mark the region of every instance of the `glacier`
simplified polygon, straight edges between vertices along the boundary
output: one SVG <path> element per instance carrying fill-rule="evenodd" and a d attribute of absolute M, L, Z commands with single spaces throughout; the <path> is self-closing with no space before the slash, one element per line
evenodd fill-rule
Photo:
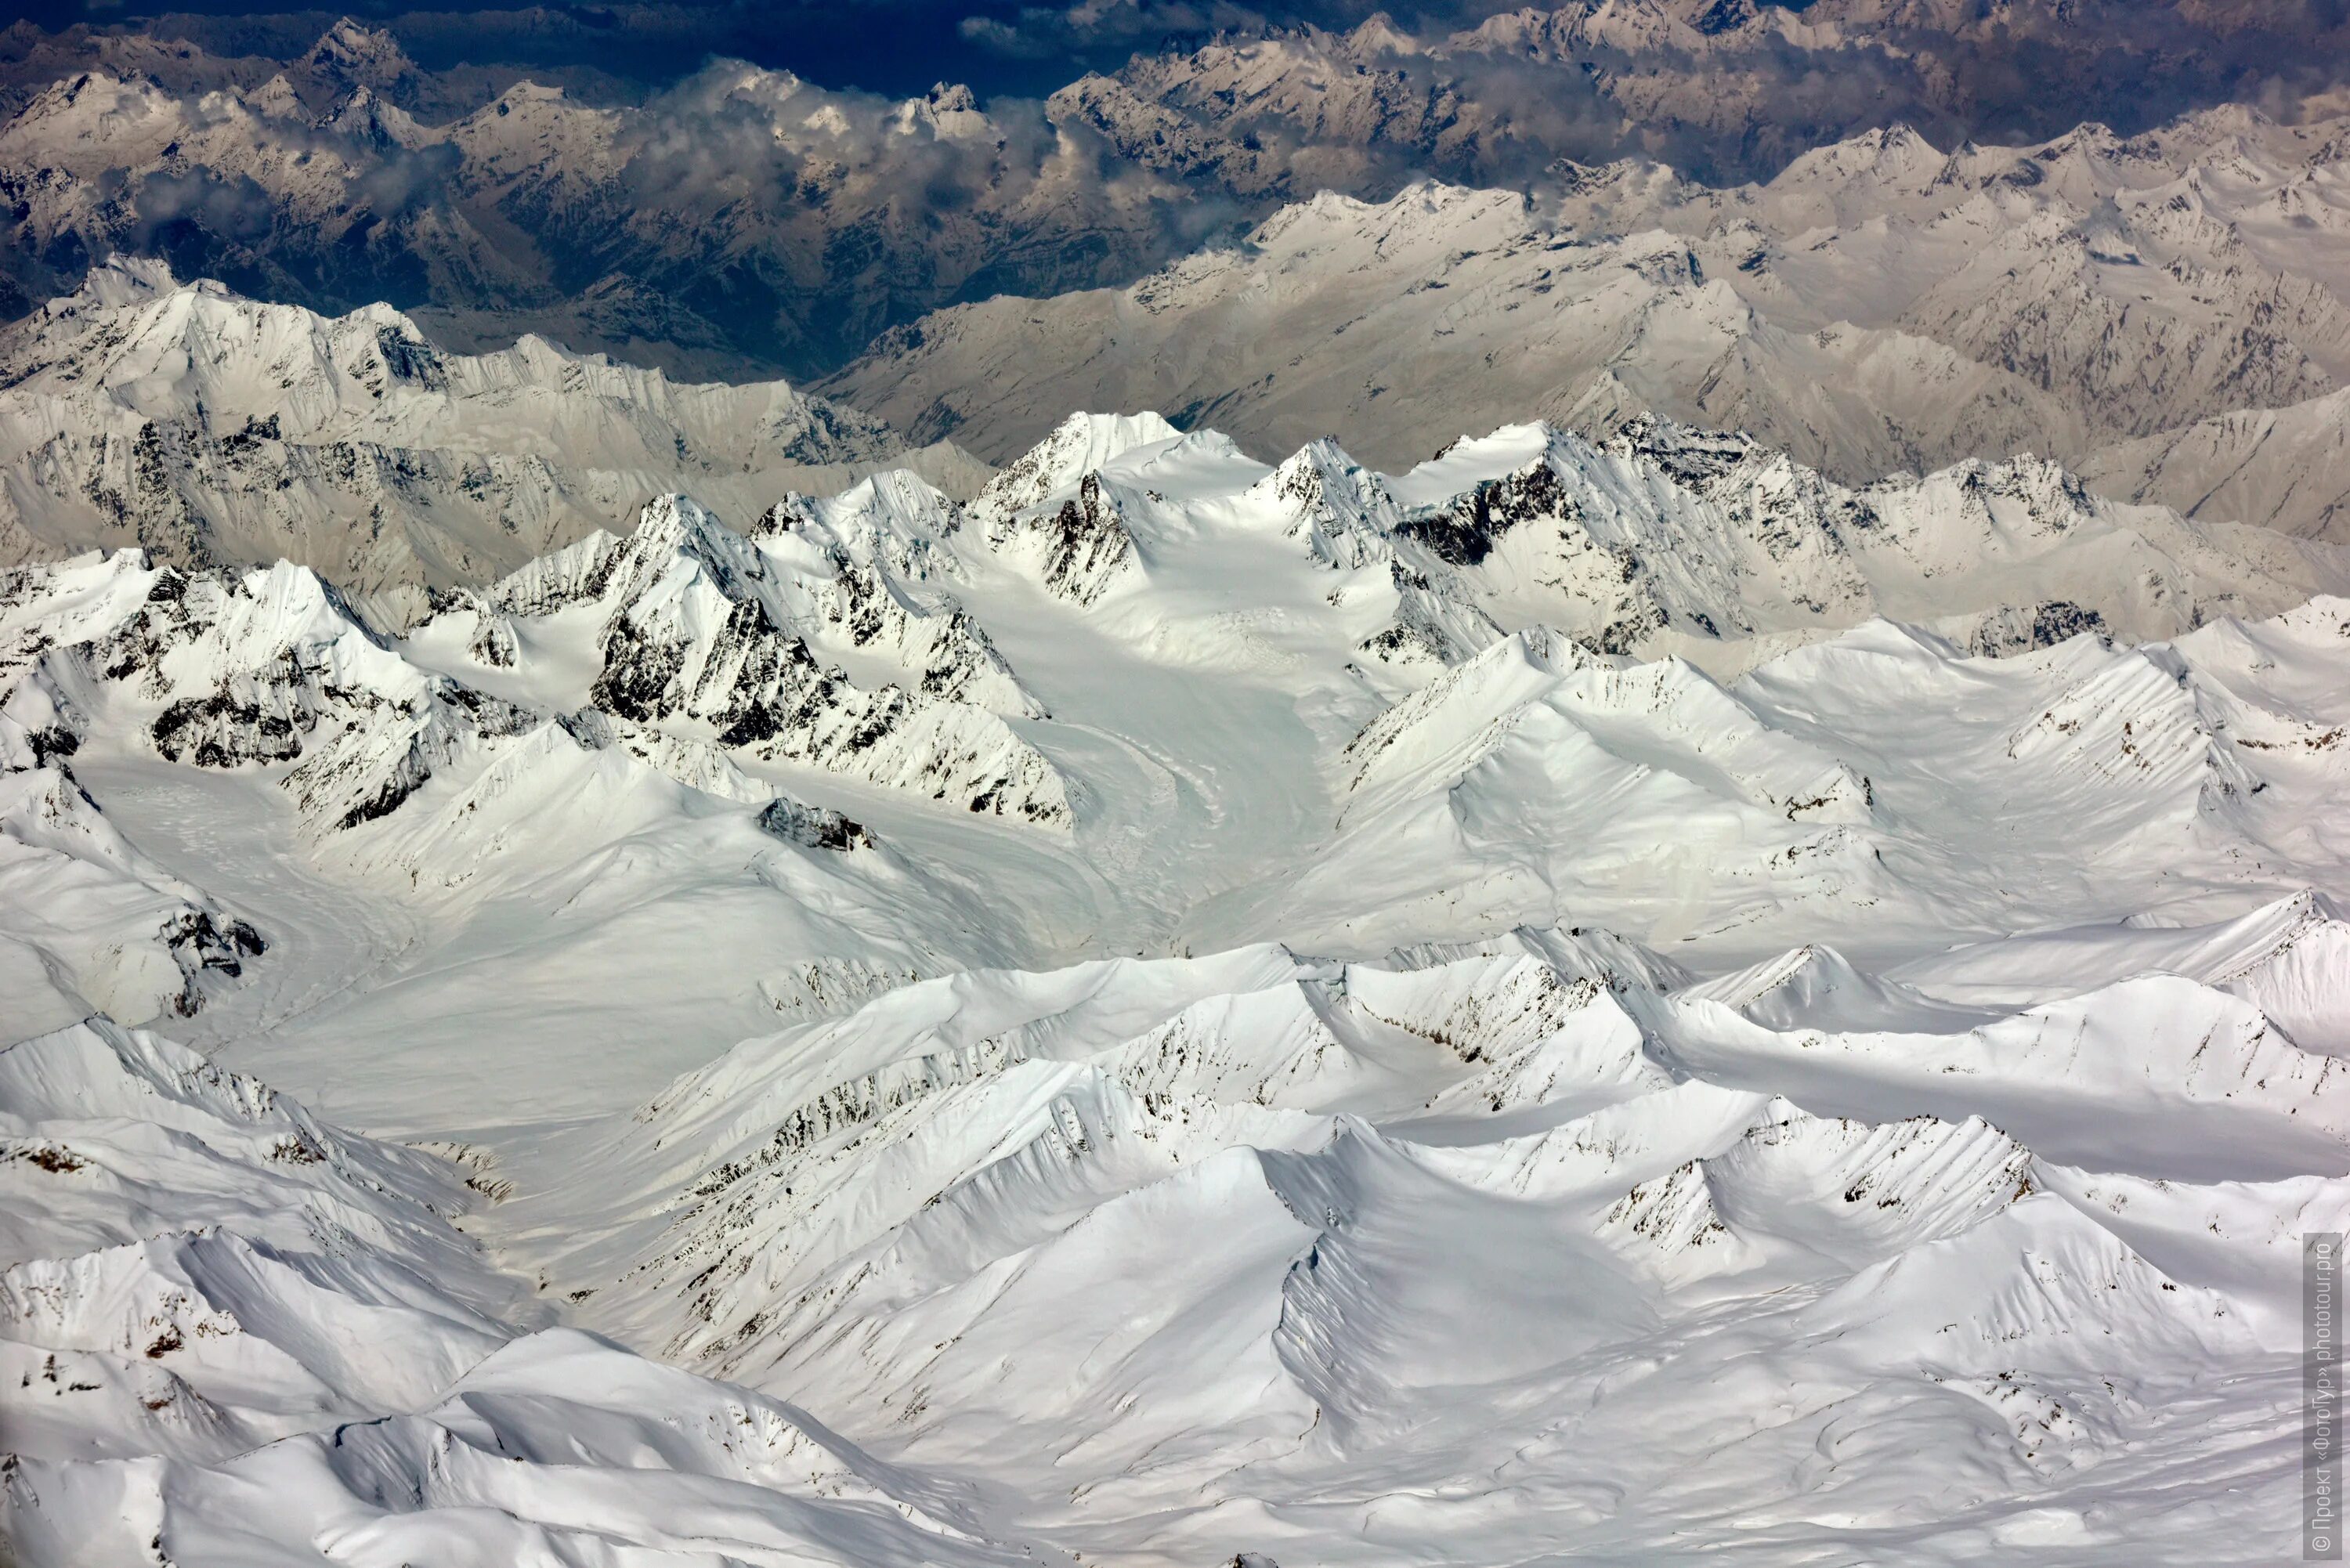
<path fill-rule="evenodd" d="M 0 1539 L 35 1565 L 1632 1562 L 2275 1563 L 2298 1539 L 2300 1233 L 2350 1220 L 2350 552 L 2097 494 L 2056 463 L 2017 458 L 1847 485 L 1757 440 L 1645 416 L 1602 435 L 1510 424 L 1386 473 L 1322 439 L 1269 463 L 1228 437 L 1143 413 L 1080 414 L 960 496 L 898 466 L 766 496 L 660 493 L 633 520 L 411 595 L 352 594 L 306 565 L 187 561 L 130 546 L 26 562 L 0 579 Z"/>

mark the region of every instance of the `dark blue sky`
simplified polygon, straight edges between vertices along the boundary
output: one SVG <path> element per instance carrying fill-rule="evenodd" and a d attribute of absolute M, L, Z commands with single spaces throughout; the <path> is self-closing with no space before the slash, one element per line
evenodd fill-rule
<path fill-rule="evenodd" d="M 0 7 L 0 18 L 27 17 L 51 30 L 84 21 L 99 26 L 145 24 L 160 33 L 192 36 L 214 53 L 284 56 L 297 52 L 342 13 L 392 30 L 421 65 L 436 69 L 461 63 L 588 67 L 649 85 L 681 77 L 713 54 L 792 69 L 821 84 L 905 95 L 943 79 L 968 83 L 983 94 L 1045 94 L 1087 68 L 1113 68 L 1136 50 L 1172 40 L 1197 42 L 1218 25 L 1351 25 L 1378 7 L 1366 0 L 1118 0 L 1073 7 L 1094 17 L 1090 26 L 1074 26 L 1061 16 L 1074 6 L 1030 0 L 673 0 L 644 5 L 554 5 L 511 11 L 363 1 L 335 8 L 300 9 L 196 3 L 146 6 L 57 0 L 14 0 Z"/>

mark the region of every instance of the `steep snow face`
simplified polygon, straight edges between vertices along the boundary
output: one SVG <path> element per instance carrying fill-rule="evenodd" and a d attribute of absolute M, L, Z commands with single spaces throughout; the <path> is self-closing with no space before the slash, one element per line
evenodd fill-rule
<path fill-rule="evenodd" d="M 1040 719 L 1045 713 L 954 591 L 970 575 L 953 545 L 966 518 L 951 498 L 904 470 L 878 474 L 828 501 L 794 495 L 769 511 L 754 530 L 764 553 L 794 567 L 786 577 L 795 623 L 806 626 L 812 647 L 844 662 L 869 655 L 886 660 L 893 679 L 914 674 L 924 695 L 967 701 L 1008 715 Z"/>
<path fill-rule="evenodd" d="M 778 383 L 692 385 L 527 337 L 504 351 L 469 357 L 436 348 L 406 316 L 377 305 L 335 318 L 238 297 L 213 282 L 177 285 L 159 264 L 118 258 L 92 271 L 79 290 L 0 332 L 0 558 L 13 562 L 135 542 L 182 566 L 262 564 L 290 557 L 357 591 L 481 581 L 623 516 L 650 493 L 690 483 L 712 498 L 755 508 L 787 486 L 836 486 L 908 452 L 879 422 Z M 963 469 L 943 448 L 917 462 L 954 483 Z"/>
<path fill-rule="evenodd" d="M 268 944 L 261 933 L 194 888 L 167 873 L 132 846 L 100 812 L 63 764 L 19 753 L 0 774 L 0 891 L 5 894 L 0 926 L 0 980 L 11 1002 L 0 1035 L 18 1037 L 55 1027 L 94 1010 L 135 1019 L 192 1014 L 218 988 L 234 981 Z"/>
<path fill-rule="evenodd" d="M 397 808 L 457 748 L 471 741 L 515 735 L 529 726 L 529 715 L 411 666 L 356 621 L 338 596 L 313 574 L 282 563 L 265 572 L 188 576 L 125 552 L 12 574 L 11 610 L 20 647 L 36 655 L 27 684 L 48 685 L 137 716 L 147 745 L 165 759 L 213 769 L 297 763 L 284 779 L 314 832 L 346 831 Z"/>
<path fill-rule="evenodd" d="M 2 1169 L 14 1194 L 0 1292 L 0 1337 L 16 1367 L 36 1369 L 8 1390 L 19 1453 L 76 1459 L 161 1451 L 194 1461 L 223 1458 L 282 1434 L 423 1402 L 504 1337 L 494 1315 L 520 1301 L 449 1221 L 469 1200 L 459 1172 L 435 1159 L 342 1133 L 252 1080 L 224 1072 L 177 1043 L 95 1020 L 0 1051 L 11 1154 Z"/>
<path fill-rule="evenodd" d="M 1142 458 L 1180 438 L 1181 433 L 1154 411 L 1132 416 L 1078 413 L 1071 415 L 1040 442 L 991 482 L 975 506 L 990 521 L 1005 519 L 1039 508 L 1057 491 L 1078 482 L 1083 476 L 1131 453 Z"/>
<path fill-rule="evenodd" d="M 1013 465 L 972 504 L 989 544 L 1048 593 L 1113 625 L 1164 624 L 1197 597 L 1185 586 L 1213 568 L 1224 604 L 1283 602 L 1282 580 L 1321 587 L 1310 618 L 1339 631 L 1376 607 L 1380 618 L 1358 650 L 1367 660 L 1430 670 L 1460 662 L 1508 629 L 1548 624 L 1606 653 L 1680 651 L 1721 668 L 1752 656 L 1727 650 L 1846 628 L 1875 614 L 1932 622 L 1974 652 L 2002 653 L 2096 629 L 2137 639 L 2168 636 L 2223 613 L 2268 613 L 2350 584 L 2350 556 L 2243 528 L 2195 526 L 2163 510 L 2106 503 L 2050 462 L 1975 463 L 1849 490 L 1755 441 L 1643 417 L 1597 445 L 1548 425 L 1514 426 L 1456 443 L 1399 477 L 1371 473 L 1326 437 L 1267 472 L 1215 432 L 1128 431 L 1128 421 L 1076 417 Z"/>
<path fill-rule="evenodd" d="M 134 1020 L 196 1012 L 210 992 L 240 976 L 244 963 L 263 951 L 266 941 L 252 926 L 226 914 L 215 901 L 163 870 L 123 836 L 74 779 L 68 760 L 79 744 L 77 711 L 55 680 L 38 671 L 20 674 L 0 711 L 0 985 L 11 1002 L 0 1036 L 10 1041 L 64 1025 L 95 1010 Z M 21 647 L 24 628 L 10 625 L 11 640 Z"/>

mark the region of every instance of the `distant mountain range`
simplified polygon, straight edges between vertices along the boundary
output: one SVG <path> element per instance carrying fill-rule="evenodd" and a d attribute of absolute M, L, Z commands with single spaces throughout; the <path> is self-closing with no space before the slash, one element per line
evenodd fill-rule
<path fill-rule="evenodd" d="M 1597 435 L 1647 411 L 1747 431 L 1848 482 L 2023 450 L 2062 459 L 2111 493 L 2313 535 L 2350 537 L 2339 408 L 2350 352 L 2350 119 L 2286 127 L 2228 108 L 2127 139 L 2088 127 L 2036 147 L 1937 149 L 1912 130 L 1875 132 L 1804 154 L 1766 184 L 1713 191 L 1642 161 L 1583 171 L 1555 198 L 1423 184 L 1374 204 L 1328 193 L 1283 210 L 1235 245 L 1185 258 L 1124 288 L 960 306 L 891 332 L 823 389 L 925 436 L 945 434 L 996 460 L 1033 441 L 1071 398 L 1102 406 L 1164 407 L 1276 447 L 1336 431 L 1375 462 L 1411 462 L 1432 405 L 1470 431 L 1530 412 Z"/>
<path fill-rule="evenodd" d="M 350 589 L 484 581 L 681 488 L 743 516 L 792 488 L 824 493 L 899 460 L 962 496 L 1003 462 L 1045 433 L 1066 402 L 1166 409 L 1277 451 L 1333 432 L 1389 468 L 1419 458 L 1431 404 L 1466 433 L 1532 415 L 1598 438 L 1648 412 L 1742 431 L 1846 483 L 2025 451 L 2061 461 L 2106 494 L 2331 539 L 2350 529 L 2340 407 L 2350 375 L 2350 279 L 2334 240 L 2350 230 L 2350 120 L 2282 127 L 2245 109 L 2219 109 L 2128 140 L 2092 128 L 2033 148 L 1938 150 L 1913 130 L 1874 133 L 1805 155 L 1769 183 L 1716 192 L 1641 161 L 1585 171 L 1554 197 L 1418 184 L 1380 203 L 1326 193 L 1126 287 L 962 305 L 890 331 L 811 398 L 782 383 L 701 386 L 571 353 L 536 337 L 475 357 L 434 343 L 451 316 L 369 306 L 336 319 L 177 281 L 157 262 L 109 261 L 77 291 L 0 329 L 0 557 L 138 539 L 184 563 L 301 560 Z"/>
<path fill-rule="evenodd" d="M 2088 575 L 2042 583 L 2036 598 L 2085 607 L 2137 636 L 2162 635 L 2237 604 L 2238 575 L 2282 570 L 2274 608 L 2329 582 L 2324 566 L 2285 566 L 2287 542 L 2239 527 L 2219 536 L 2164 508 L 2112 508 L 2045 459 L 1848 485 L 1802 461 L 1822 446 L 1866 472 L 1867 440 L 1900 427 L 1866 397 L 1871 385 L 1915 388 L 1908 407 L 1946 451 L 2020 444 L 2054 428 L 2055 402 L 2010 374 L 2012 406 L 2050 424 L 1969 425 L 1969 413 L 2002 408 L 2000 380 L 1911 335 L 1849 329 L 1843 386 L 1818 370 L 1836 333 L 1798 339 L 1759 320 L 1680 238 L 1664 235 L 1565 249 L 1508 198 L 1430 187 L 1376 209 L 1329 197 L 1266 225 L 1254 248 L 1123 294 L 983 306 L 907 333 L 833 386 L 920 429 L 978 432 L 1012 465 L 1001 475 L 950 440 L 914 449 L 887 423 L 781 383 L 694 386 L 531 339 L 481 357 L 446 354 L 387 306 L 334 318 L 172 280 L 152 263 L 118 262 L 91 272 L 81 291 L 0 330 L 0 563 L 135 544 L 183 567 L 299 563 L 399 627 L 429 613 L 432 592 L 483 586 L 592 534 L 627 529 L 650 498 L 686 491 L 737 525 L 889 468 L 909 467 L 950 506 L 1061 474 L 1066 428 L 1024 456 L 1001 448 L 1057 385 L 1130 403 L 1149 398 L 1163 368 L 1226 376 L 1298 344 L 1290 362 L 1234 396 L 1193 400 L 1185 419 L 1231 416 L 1263 433 L 1326 422 L 1381 438 L 1409 403 L 1380 397 L 1376 377 L 1455 408 L 1453 434 L 1504 420 L 1512 386 L 1559 430 L 1579 430 L 1644 466 L 1642 522 L 1573 523 L 1568 542 L 1503 538 L 1516 515 L 1584 519 L 1587 507 L 1550 494 L 1491 502 L 1471 479 L 1406 505 L 1333 441 L 1312 440 L 1282 468 L 1310 492 L 1349 495 L 1319 549 L 1349 565 L 1406 539 L 1407 623 L 1461 651 L 1491 636 L 1484 593 L 1441 587 L 1498 550 L 1555 591 L 1525 615 L 1588 631 L 1617 651 L 1649 650 L 1655 633 L 1711 637 L 1792 628 L 1856 607 L 1933 618 L 2015 603 L 2012 587 L 1978 603 L 1932 559 L 1989 548 L 1979 494 L 2011 495 L 2052 538 L 2123 515 L 2152 548 L 2160 591 Z M 1088 492 L 1055 558 L 1093 593 L 1149 554 L 1107 492 Z M 1793 455 L 1759 438 L 1700 436 L 1638 410 L 1679 402 L 1745 410 L 1762 429 L 1794 424 Z M 969 423 L 922 402 L 951 354 L 987 399 Z M 1782 536 L 1814 538 L 1833 560 L 1764 589 Z M 1519 456 L 1580 474 L 1600 448 L 1551 433 Z M 2208 316 L 2173 328 L 2222 337 L 2230 299 L 2207 289 Z M 1881 545 L 1914 536 L 1929 553 L 1886 577 Z M 2314 362 L 2274 339 L 2275 367 L 2317 379 Z M 1382 442 L 1388 452 L 1440 444 L 1424 429 Z M 1679 374 L 1698 395 L 1635 397 Z M 1786 623 L 1751 617 L 1769 604 L 1811 607 Z M 1970 405 L 1947 389 L 1970 379 L 1992 389 Z M 1253 462 L 1225 435 L 1201 434 L 1243 467 Z M 1602 363 L 1577 387 L 1558 359 Z M 1595 355 L 1575 330 L 1610 332 Z M 1705 588 L 1699 561 L 1729 575 Z M 2176 397 L 2213 396 L 2189 379 Z"/>
<path fill-rule="evenodd" d="M 481 357 L 442 352 L 403 315 L 379 305 L 337 318 L 239 297 L 211 283 L 177 284 L 156 263 L 120 260 L 90 271 L 78 293 L 0 328 L 0 563 L 134 542 L 182 566 L 296 561 L 353 593 L 482 582 L 628 517 L 652 495 L 689 487 L 739 517 L 763 510 L 794 489 L 834 491 L 880 467 L 908 463 L 960 493 L 974 492 L 989 470 L 947 444 L 913 453 L 881 422 L 780 383 L 680 384 L 657 371 L 578 356 L 534 337 Z"/>
<path fill-rule="evenodd" d="M 1824 0 L 1798 10 L 1725 0 L 1587 0 L 1413 34 L 1378 16 L 1341 32 L 1309 26 L 1138 56 L 1113 73 L 1086 73 L 1040 99 L 991 99 L 947 83 L 902 100 L 822 88 L 792 73 L 721 58 L 682 81 L 631 84 L 579 66 L 486 62 L 421 69 L 390 32 L 342 19 L 285 57 L 242 53 L 286 26 L 207 26 L 201 18 L 49 35 L 21 23 L 0 35 L 0 265 L 15 312 L 76 286 L 83 269 L 120 249 L 167 259 L 176 272 L 337 315 L 376 301 L 441 313 L 426 325 L 452 347 L 502 344 L 525 330 L 702 378 L 819 374 L 837 368 L 883 329 L 954 302 L 1129 283 L 1155 266 L 1325 190 L 1379 202 L 1414 180 L 1551 192 L 1580 165 L 1648 157 L 1716 184 L 1768 177 L 1807 151 L 1907 120 L 1939 144 L 2050 137 L 2091 119 L 2132 135 L 2213 103 L 2255 101 L 2294 119 L 2324 111 L 2329 64 L 2350 60 L 2339 17 L 2293 5 L 2155 5 L 2038 0 L 1995 8 L 1915 0 Z M 621 6 L 601 16 L 594 55 L 625 69 L 628 30 L 680 23 Z M 485 43 L 563 31 L 562 17 L 514 16 L 473 24 Z M 399 25 L 440 39 L 447 17 Z"/>

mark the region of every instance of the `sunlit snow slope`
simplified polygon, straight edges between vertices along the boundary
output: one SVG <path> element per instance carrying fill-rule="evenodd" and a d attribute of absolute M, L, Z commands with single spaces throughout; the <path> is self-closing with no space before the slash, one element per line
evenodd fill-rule
<path fill-rule="evenodd" d="M 1073 417 L 964 504 L 901 471 L 725 517 L 680 494 L 389 630 L 305 568 L 193 572 L 101 553 L 0 576 L 0 1529 L 25 1564 L 1523 1563 L 1558 1561 L 2278 1563 L 2293 1552 L 2299 1489 L 2298 1236 L 2350 1209 L 2350 559 L 2331 547 L 2097 499 L 2050 464 L 1972 465 L 1848 489 L 1749 441 L 1641 419 L 1603 444 L 1527 424 L 1385 475 L 1318 441 L 1275 463 L 1149 415 Z"/>

